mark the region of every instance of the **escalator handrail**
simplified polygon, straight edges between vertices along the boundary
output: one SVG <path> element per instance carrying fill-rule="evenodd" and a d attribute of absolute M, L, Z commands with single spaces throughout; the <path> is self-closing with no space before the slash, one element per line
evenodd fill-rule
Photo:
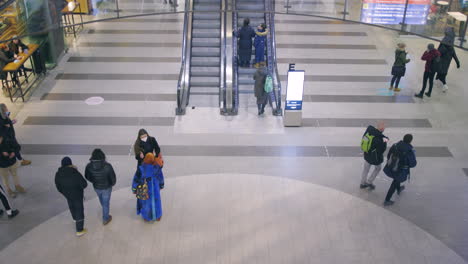
<path fill-rule="evenodd" d="M 224 114 L 227 110 L 226 97 L 226 43 L 226 12 L 224 12 L 227 7 L 227 0 L 222 0 L 221 2 L 220 17 L 221 21 L 220 26 L 221 24 L 221 28 L 220 55 L 221 55 L 220 60 L 220 79 L 219 88 L 220 86 L 219 95 L 219 102 L 220 112 Z"/>
<path fill-rule="evenodd" d="M 266 14 L 267 25 L 269 26 L 268 40 L 267 42 L 268 44 L 267 53 L 269 61 L 268 62 L 268 69 L 270 74 L 272 75 L 274 92 L 274 96 L 276 103 L 276 109 L 274 110 L 274 114 L 279 116 L 282 115 L 282 105 L 281 101 L 282 101 L 281 83 L 280 79 L 277 65 L 276 48 L 275 23 L 274 18 L 275 4 L 275 0 L 265 0 L 267 13 Z"/>
<path fill-rule="evenodd" d="M 193 0 L 187 0 L 185 4 L 184 22 L 183 31 L 182 49 L 181 62 L 181 69 L 180 69 L 177 87 L 177 105 L 176 114 L 181 115 L 185 114 L 185 109 L 188 104 L 189 100 L 190 76 L 189 77 L 190 69 L 191 45 L 192 22 L 193 12 L 192 14 L 193 4 Z"/>
<path fill-rule="evenodd" d="M 233 36 L 232 39 L 232 57 L 233 79 L 232 87 L 233 91 L 233 113 L 236 114 L 238 113 L 239 101 L 239 96 L 238 73 L 238 62 L 237 64 L 238 51 L 237 36 Z M 232 29 L 237 32 L 238 28 L 238 20 L 237 5 L 236 0 L 232 0 L 232 8 L 233 12 L 232 17 Z"/>

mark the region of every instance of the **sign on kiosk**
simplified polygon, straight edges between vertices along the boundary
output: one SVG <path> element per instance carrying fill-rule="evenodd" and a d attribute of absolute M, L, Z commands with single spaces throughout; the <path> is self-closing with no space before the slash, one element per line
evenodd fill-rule
<path fill-rule="evenodd" d="M 287 87 L 286 100 L 286 110 L 302 110 L 303 90 L 305 71 L 288 71 Z"/>
<path fill-rule="evenodd" d="M 290 64 L 288 73 L 286 93 L 286 103 L 283 122 L 285 126 L 302 126 L 302 112 L 303 92 L 305 76 L 305 72 L 302 70 L 295 70 L 295 64 Z"/>

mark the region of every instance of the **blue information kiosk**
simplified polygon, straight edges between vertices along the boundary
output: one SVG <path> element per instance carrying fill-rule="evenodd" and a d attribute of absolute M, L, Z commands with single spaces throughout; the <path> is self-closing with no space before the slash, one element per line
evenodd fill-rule
<path fill-rule="evenodd" d="M 290 64 L 289 67 L 287 80 L 286 99 L 286 103 L 283 122 L 285 127 L 298 127 L 302 125 L 302 112 L 303 90 L 305 74 L 305 71 L 295 69 L 295 64 Z"/>

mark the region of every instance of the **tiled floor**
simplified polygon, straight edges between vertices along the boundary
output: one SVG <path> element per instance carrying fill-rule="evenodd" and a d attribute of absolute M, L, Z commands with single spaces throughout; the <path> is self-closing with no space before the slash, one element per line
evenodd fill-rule
<path fill-rule="evenodd" d="M 466 160 L 468 159 L 466 93 L 467 71 L 463 63 L 468 60 L 467 52 L 457 51 L 462 63 L 461 70 L 452 69 L 448 77 L 450 89 L 445 95 L 436 88 L 432 99 L 416 100 L 411 97 L 420 87 L 423 66 L 419 56 L 428 41 L 406 37 L 412 61 L 402 82 L 403 91 L 397 96 L 387 90 L 395 43 L 400 40 L 393 32 L 352 24 L 295 16 L 277 15 L 277 36 L 280 73 L 285 75 L 289 61 L 307 72 L 303 117 L 305 126 L 300 128 L 284 128 L 281 117 L 257 117 L 254 102 L 250 94 L 242 98 L 238 116 L 222 117 L 212 102 L 193 102 L 186 116 L 175 116 L 175 94 L 180 62 L 181 34 L 183 16 L 179 14 L 133 18 L 121 21 L 90 24 L 71 49 L 69 54 L 20 111 L 12 110 L 18 119 L 16 130 L 25 155 L 33 161 L 33 165 L 19 169 L 22 181 L 29 192 L 13 201 L 22 214 L 13 221 L 0 221 L 0 259 L 17 263 L 56 263 L 66 261 L 75 263 L 188 263 L 317 263 L 464 263 L 455 253 L 468 260 L 468 228 Z M 116 221 L 104 229 L 98 222 L 98 210 L 92 189 L 86 190 L 88 226 L 93 232 L 81 239 L 75 239 L 64 199 L 55 190 L 53 178 L 62 156 L 70 155 L 82 171 L 89 158 L 89 154 L 95 146 L 103 147 L 119 176 L 112 204 Z M 364 127 L 383 118 L 389 124 L 386 133 L 393 143 L 409 132 L 414 134 L 418 161 L 407 189 L 393 208 L 383 208 L 381 204 L 390 182 L 381 174 L 376 181 L 377 188 L 373 193 L 358 189 L 362 164 L 358 146 Z M 164 192 L 164 219 L 160 224 L 146 225 L 133 215 L 134 201 L 128 189 L 136 165 L 130 148 L 140 127 L 146 127 L 161 144 L 166 161 L 165 172 L 169 187 Z M 101 96 L 105 101 L 99 105 L 88 105 L 83 101 L 90 96 Z M 123 7 L 136 9 L 134 0 Z M 144 242 L 141 248 L 135 234 Z M 38 243 L 45 238 L 50 243 Z"/>

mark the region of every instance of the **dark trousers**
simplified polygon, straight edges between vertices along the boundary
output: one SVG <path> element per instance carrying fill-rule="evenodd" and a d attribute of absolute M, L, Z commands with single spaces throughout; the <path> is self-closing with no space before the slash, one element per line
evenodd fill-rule
<path fill-rule="evenodd" d="M 0 199 L 6 211 L 11 210 L 11 206 L 7 197 L 7 195 L 4 190 L 2 186 L 0 184 Z"/>
<path fill-rule="evenodd" d="M 391 87 L 393 87 L 398 88 L 400 80 L 401 80 L 401 76 L 399 76 L 393 75 L 392 79 L 391 80 Z"/>
<path fill-rule="evenodd" d="M 433 82 L 435 74 L 436 73 L 428 72 L 424 72 L 423 81 L 423 86 L 421 91 L 420 94 L 423 95 L 425 91 L 427 84 L 428 80 L 429 82 L 429 89 L 428 94 L 431 95 L 433 87 Z"/>
<path fill-rule="evenodd" d="M 258 110 L 259 112 L 263 112 L 267 103 L 268 103 L 268 94 L 264 93 L 262 96 L 258 97 L 257 98 L 257 104 Z"/>
<path fill-rule="evenodd" d="M 75 200 L 67 199 L 68 204 L 72 217 L 76 223 L 76 232 L 80 232 L 83 231 L 84 225 L 84 210 L 83 199 L 77 199 Z"/>
<path fill-rule="evenodd" d="M 385 201 L 390 201 L 395 191 L 400 191 L 401 187 L 400 182 L 396 180 L 393 180 L 391 185 L 388 191 L 386 196 Z"/>
<path fill-rule="evenodd" d="M 446 84 L 446 78 L 447 74 L 442 74 L 438 73 L 436 79 L 441 81 L 445 86 Z"/>

